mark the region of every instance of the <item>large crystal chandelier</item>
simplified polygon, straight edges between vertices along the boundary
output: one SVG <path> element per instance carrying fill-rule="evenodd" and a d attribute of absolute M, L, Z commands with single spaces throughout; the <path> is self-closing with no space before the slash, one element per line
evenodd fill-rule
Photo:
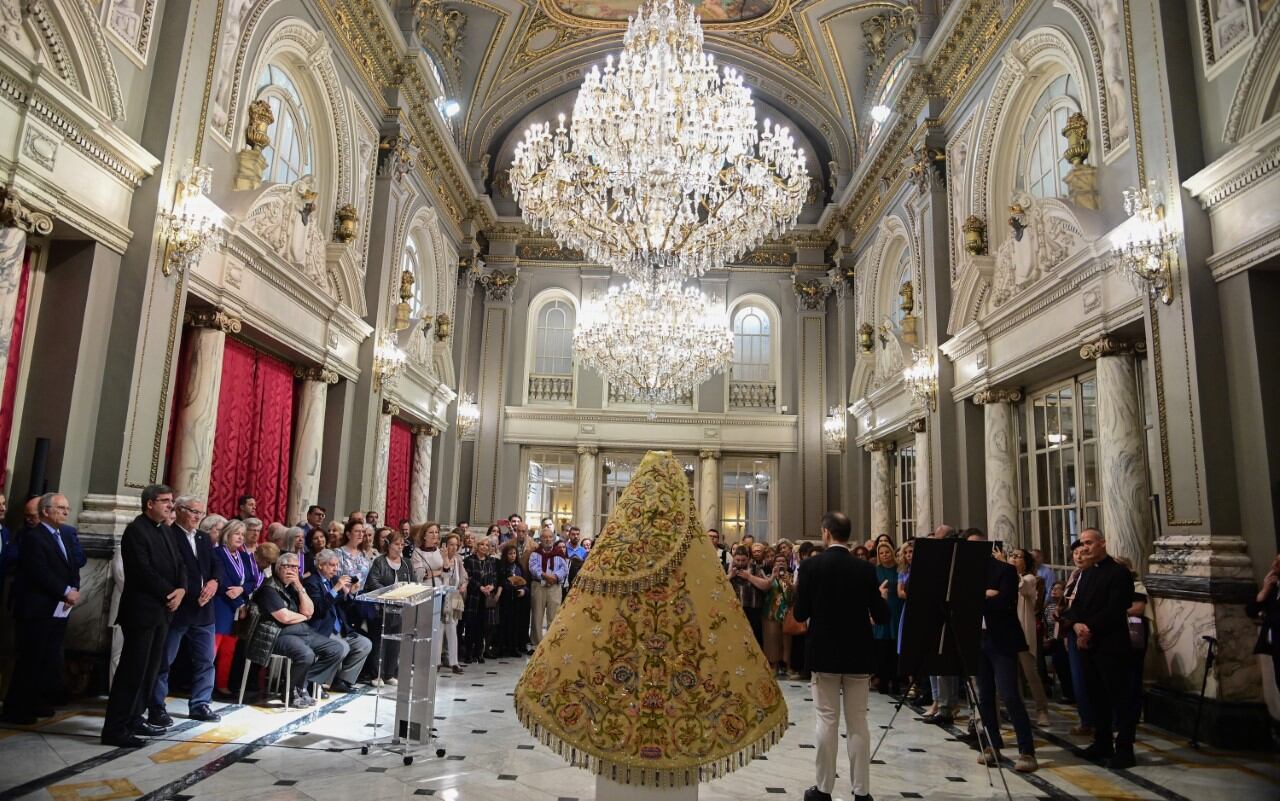
<path fill-rule="evenodd" d="M 760 133 L 750 92 L 734 68 L 718 72 L 712 55 L 703 53 L 703 30 L 687 0 L 646 0 L 628 26 L 617 66 L 610 55 L 603 72 L 593 66 L 578 93 L 569 130 L 562 115 L 554 131 L 548 123 L 532 125 L 516 149 L 509 180 L 526 222 L 542 231 L 550 231 L 562 246 L 580 250 L 586 258 L 641 280 L 655 274 L 678 281 L 720 267 L 795 223 L 810 185 L 803 153 L 795 147 L 789 130 L 766 121 Z"/>
<path fill-rule="evenodd" d="M 634 280 L 622 288 L 612 287 L 603 299 L 587 305 L 573 336 L 573 350 L 582 364 L 601 374 L 627 399 L 650 404 L 650 419 L 654 418 L 653 405 L 675 403 L 716 372 L 724 370 L 733 353 L 733 337 L 725 311 L 716 309 L 700 291 L 669 282 L 649 285 Z"/>

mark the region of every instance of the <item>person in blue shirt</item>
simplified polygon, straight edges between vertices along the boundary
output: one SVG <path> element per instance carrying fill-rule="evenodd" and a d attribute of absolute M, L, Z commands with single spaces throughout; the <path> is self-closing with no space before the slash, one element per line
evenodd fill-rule
<path fill-rule="evenodd" d="M 549 626 L 559 608 L 562 597 L 561 587 L 567 581 L 569 567 L 568 560 L 555 552 L 555 534 L 551 525 L 544 525 L 539 536 L 540 548 L 530 554 L 529 563 L 532 603 L 532 618 L 531 641 L 535 648 L 541 641 L 545 625 Z"/>
<path fill-rule="evenodd" d="M 303 585 L 315 610 L 308 624 L 316 633 L 329 638 L 341 648 L 340 655 L 326 675 L 319 677 L 319 683 L 329 685 L 329 689 L 338 692 L 351 692 L 372 649 L 371 641 L 348 624 L 344 608 L 352 593 L 353 585 L 351 575 L 339 575 L 339 554 L 326 548 L 315 557 L 315 572 L 304 581 Z"/>

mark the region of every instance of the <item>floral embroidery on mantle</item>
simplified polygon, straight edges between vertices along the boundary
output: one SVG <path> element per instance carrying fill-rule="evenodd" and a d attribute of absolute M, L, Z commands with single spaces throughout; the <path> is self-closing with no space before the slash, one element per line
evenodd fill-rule
<path fill-rule="evenodd" d="M 1045 275 L 1050 273 L 1088 243 L 1080 222 L 1066 203 L 1053 199 L 1034 198 L 1026 193 L 1016 193 L 1011 201 L 1008 224 L 1012 232 L 996 251 L 991 308 L 998 308 Z"/>
<path fill-rule="evenodd" d="M 302 273 L 326 292 L 336 296 L 336 290 L 328 279 L 326 267 L 326 239 L 317 202 L 317 195 L 312 177 L 305 176 L 292 184 L 278 184 L 268 187 L 256 200 L 245 218 L 245 225 L 265 241 L 274 253 L 287 262 L 299 268 Z"/>

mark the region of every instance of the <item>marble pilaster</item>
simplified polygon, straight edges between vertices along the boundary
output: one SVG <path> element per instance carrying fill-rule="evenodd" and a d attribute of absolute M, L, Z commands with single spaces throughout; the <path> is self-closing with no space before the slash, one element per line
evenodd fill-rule
<path fill-rule="evenodd" d="M 31 210 L 23 205 L 20 195 L 16 191 L 0 189 L 0 277 L 0 366 L 7 363 L 12 340 L 12 330 L 15 319 L 25 256 L 28 233 L 47 234 L 52 230 L 52 219 L 46 215 Z M 0 370 L 0 396 L 3 395 L 5 377 Z"/>
<path fill-rule="evenodd" d="M 1135 351 L 1143 349 L 1142 345 L 1105 336 L 1081 348 L 1081 356 L 1096 361 L 1099 467 L 1099 483 L 1108 553 L 1129 559 L 1140 574 L 1145 573 L 1148 555 L 1152 546 L 1152 530 L 1149 501 L 1150 492 L 1145 452 L 1144 414 L 1140 401 Z"/>
<path fill-rule="evenodd" d="M 698 507 L 704 529 L 720 527 L 720 480 L 719 465 L 720 451 L 711 449 L 704 449 L 699 451 L 699 500 Z"/>
<path fill-rule="evenodd" d="M 871 456 L 870 530 L 869 537 L 876 537 L 881 534 L 894 535 L 894 505 L 893 500 L 894 486 L 892 478 L 891 458 L 893 443 L 876 441 L 868 444 L 866 448 Z"/>
<path fill-rule="evenodd" d="M 416 426 L 413 431 L 414 441 L 410 495 L 410 519 L 415 525 L 428 521 L 431 484 L 433 448 L 434 438 L 438 432 L 430 426 Z"/>
<path fill-rule="evenodd" d="M 291 524 L 304 519 L 307 508 L 318 501 L 321 465 L 323 456 L 324 434 L 328 387 L 338 381 L 338 373 L 323 367 L 300 368 L 295 369 L 295 377 L 300 379 L 290 471 L 289 505 L 286 520 Z"/>
<path fill-rule="evenodd" d="M 242 321 L 217 309 L 203 309 L 186 314 L 190 342 L 188 347 L 186 383 L 175 388 L 175 413 L 177 417 L 173 440 L 169 482 L 176 494 L 208 498 L 221 378 L 221 370 L 227 333 L 240 332 Z"/>
<path fill-rule="evenodd" d="M 932 466 L 930 439 L 927 424 L 927 418 L 922 417 L 912 421 L 907 428 L 914 433 L 915 469 L 914 499 L 915 529 L 918 535 L 933 531 L 933 495 Z"/>
<path fill-rule="evenodd" d="M 581 536 L 594 538 L 596 534 L 595 526 L 598 519 L 597 499 L 599 479 L 598 448 L 594 446 L 579 445 L 577 449 L 578 455 L 576 495 L 573 521 L 581 529 Z"/>
<path fill-rule="evenodd" d="M 1010 543 L 1018 542 L 1018 514 L 1017 445 L 1015 431 L 1014 404 L 1021 400 L 1021 392 L 1015 389 L 986 389 L 974 394 L 973 402 L 983 408 L 986 509 L 989 538 Z"/>
<path fill-rule="evenodd" d="M 383 399 L 375 433 L 373 485 L 370 489 L 370 508 L 377 511 L 380 519 L 385 519 L 386 494 L 389 464 L 389 450 L 393 417 L 399 414 L 399 406 L 389 401 Z"/>

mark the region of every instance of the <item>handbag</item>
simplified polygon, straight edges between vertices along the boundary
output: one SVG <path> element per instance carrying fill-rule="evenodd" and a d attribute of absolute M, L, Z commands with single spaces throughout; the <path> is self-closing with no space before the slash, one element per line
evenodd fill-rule
<path fill-rule="evenodd" d="M 786 636 L 801 636 L 807 634 L 808 628 L 808 622 L 804 623 L 797 621 L 793 614 L 793 610 L 789 608 L 786 612 L 782 624 L 782 633 Z"/>

